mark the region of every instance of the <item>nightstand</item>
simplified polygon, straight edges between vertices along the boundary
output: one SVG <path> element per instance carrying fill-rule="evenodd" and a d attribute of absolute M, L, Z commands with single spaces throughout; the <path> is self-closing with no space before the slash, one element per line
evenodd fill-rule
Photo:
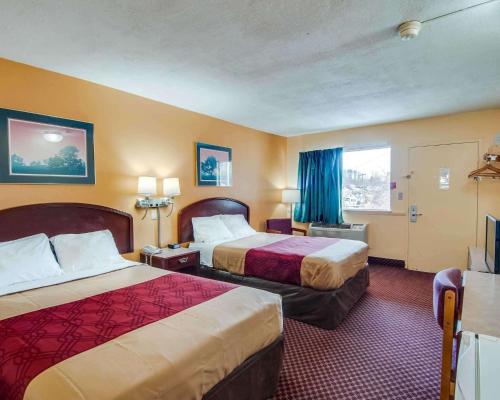
<path fill-rule="evenodd" d="M 200 260 L 200 251 L 187 248 L 180 248 L 174 249 L 164 248 L 161 253 L 155 254 L 151 257 L 141 252 L 140 257 L 141 262 L 149 264 L 154 267 L 174 271 L 187 272 L 196 270 L 198 268 Z"/>

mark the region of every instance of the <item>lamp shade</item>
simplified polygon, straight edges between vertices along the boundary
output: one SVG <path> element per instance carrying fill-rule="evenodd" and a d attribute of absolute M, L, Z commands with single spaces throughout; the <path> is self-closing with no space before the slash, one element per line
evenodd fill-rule
<path fill-rule="evenodd" d="M 163 192 L 164 196 L 168 197 L 172 197 L 177 196 L 181 194 L 180 189 L 179 179 L 177 178 L 164 178 L 163 181 Z"/>
<path fill-rule="evenodd" d="M 158 194 L 157 193 L 157 179 L 156 177 L 144 176 L 140 176 L 138 180 L 138 194 L 145 196 L 149 196 Z"/>
<path fill-rule="evenodd" d="M 296 189 L 284 189 L 282 192 L 282 202 L 285 203 L 299 203 L 300 201 L 300 190 Z"/>

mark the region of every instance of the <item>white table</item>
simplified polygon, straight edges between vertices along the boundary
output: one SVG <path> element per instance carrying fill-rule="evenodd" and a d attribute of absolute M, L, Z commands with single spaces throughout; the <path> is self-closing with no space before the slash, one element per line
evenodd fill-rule
<path fill-rule="evenodd" d="M 461 330 L 497 337 L 500 337 L 500 275 L 470 271 L 464 272 L 464 293 L 461 323 Z"/>

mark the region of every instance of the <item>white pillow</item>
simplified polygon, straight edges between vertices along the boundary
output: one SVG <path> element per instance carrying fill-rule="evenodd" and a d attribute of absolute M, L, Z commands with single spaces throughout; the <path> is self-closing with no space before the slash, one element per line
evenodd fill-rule
<path fill-rule="evenodd" d="M 241 238 L 249 236 L 256 234 L 256 232 L 248 223 L 245 218 L 241 213 L 236 215 L 220 215 L 220 217 L 223 222 L 235 238 Z"/>
<path fill-rule="evenodd" d="M 103 269 L 120 262 L 125 261 L 120 255 L 116 246 L 112 233 L 108 230 L 98 231 L 80 234 L 63 234 L 55 236 L 50 239 L 54 247 L 55 252 L 62 270 L 66 273 L 90 269 Z"/>
<path fill-rule="evenodd" d="M 0 287 L 10 286 L 9 285 L 61 275 L 62 272 L 52 252 L 48 237 L 44 234 L 37 234 L 32 236 L 26 237 L 12 241 L 4 242 L 0 242 Z"/>
<path fill-rule="evenodd" d="M 218 241 L 223 240 L 230 240 L 235 238 L 233 236 L 221 219 L 219 215 L 209 217 L 198 217 L 192 218 L 193 232 L 195 242 L 201 242 L 206 243 Z"/>

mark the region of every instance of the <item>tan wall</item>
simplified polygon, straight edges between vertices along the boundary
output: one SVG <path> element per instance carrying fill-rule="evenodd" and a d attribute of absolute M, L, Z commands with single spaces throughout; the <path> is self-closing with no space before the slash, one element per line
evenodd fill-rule
<path fill-rule="evenodd" d="M 298 152 L 342 146 L 351 147 L 377 145 L 390 145 L 392 149 L 392 180 L 397 182 L 397 189 L 391 194 L 392 214 L 383 214 L 355 212 L 345 213 L 345 219 L 350 222 L 369 223 L 369 235 L 370 255 L 398 259 L 406 259 L 408 242 L 407 206 L 408 182 L 404 177 L 408 172 L 408 147 L 429 144 L 441 144 L 454 142 L 479 141 L 480 157 L 494 142 L 495 135 L 500 133 L 500 109 L 463 113 L 440 117 L 408 121 L 404 122 L 300 136 L 288 139 L 287 178 L 289 186 L 296 186 L 297 176 Z M 484 180 L 479 183 L 478 192 L 478 245 L 484 246 L 484 217 L 487 212 L 500 217 L 500 181 Z M 400 190 L 404 195 L 403 201 L 398 201 L 396 195 Z"/>
<path fill-rule="evenodd" d="M 224 196 L 236 198 L 249 204 L 251 208 L 251 225 L 262 230 L 266 218 L 285 215 L 286 207 L 280 204 L 280 189 L 285 186 L 286 138 L 260 132 L 84 81 L 9 61 L 0 59 L 0 107 L 92 122 L 94 126 L 96 185 L 0 185 L 0 209 L 31 203 L 56 202 L 81 202 L 99 204 L 123 210 L 132 214 L 134 218 L 136 250 L 156 240 L 156 222 L 149 219 L 141 221 L 142 212 L 134 209 L 138 175 L 152 175 L 160 177 L 179 177 L 182 195 L 176 199 L 176 210 L 201 198 Z M 233 151 L 233 188 L 199 187 L 195 186 L 195 173 L 194 148 L 196 141 L 231 147 Z M 176 212 L 171 219 L 163 220 L 163 244 L 176 240 Z"/>
<path fill-rule="evenodd" d="M 251 223 L 255 228 L 263 229 L 265 219 L 272 216 L 284 216 L 287 208 L 279 203 L 281 187 L 296 185 L 298 152 L 340 146 L 390 145 L 392 149 L 392 179 L 397 182 L 398 189 L 393 193 L 392 204 L 393 214 L 345 213 L 348 221 L 370 223 L 370 241 L 371 255 L 405 260 L 407 251 L 407 182 L 403 177 L 407 172 L 408 146 L 479 140 L 481 154 L 490 146 L 496 133 L 500 133 L 500 109 L 454 115 L 295 137 L 287 139 L 264 133 L 73 78 L 5 60 L 0 59 L 0 107 L 9 108 L 92 122 L 95 130 L 96 185 L 0 185 L 0 208 L 40 202 L 73 201 L 101 204 L 130 212 L 135 220 L 135 247 L 139 248 L 148 243 L 155 243 L 155 221 L 141 219 L 143 213 L 134 209 L 137 175 L 176 176 L 180 178 L 182 195 L 175 200 L 177 209 L 199 199 L 214 196 L 226 196 L 238 198 L 251 206 Z M 198 141 L 233 147 L 234 186 L 230 188 L 196 187 L 195 181 L 194 144 Z M 500 182 L 486 181 L 479 182 L 479 219 L 478 242 L 481 246 L 484 241 L 484 215 L 489 212 L 500 216 Z M 176 212 L 173 217 L 163 223 L 163 243 L 176 240 Z M 404 192 L 404 201 L 396 200 L 396 191 Z"/>

